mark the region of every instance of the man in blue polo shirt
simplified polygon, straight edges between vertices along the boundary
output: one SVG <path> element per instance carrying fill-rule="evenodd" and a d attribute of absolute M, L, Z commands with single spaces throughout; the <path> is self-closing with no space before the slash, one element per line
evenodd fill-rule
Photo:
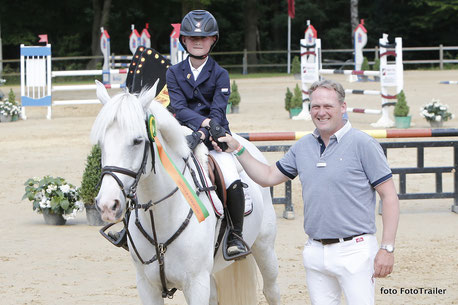
<path fill-rule="evenodd" d="M 308 89 L 311 100 L 311 116 L 316 128 L 313 133 L 302 138 L 274 165 L 269 166 L 256 160 L 233 138 L 228 135 L 218 140 L 229 144 L 229 151 L 233 151 L 248 174 L 254 181 L 265 187 L 275 185 L 299 176 L 302 186 L 302 193 L 304 205 L 304 228 L 309 238 L 303 250 L 303 260 L 306 271 L 307 283 L 312 304 L 340 304 L 342 291 L 348 304 L 374 304 L 375 277 L 384 277 L 392 272 L 394 261 L 394 246 L 399 216 L 399 203 L 391 172 L 382 149 L 378 142 L 365 133 L 351 127 L 350 122 L 341 116 L 346 112 L 345 91 L 339 83 L 329 80 L 316 82 Z M 383 232 L 380 248 L 375 236 L 376 231 L 375 218 L 376 191 L 383 202 L 382 220 L 383 224 Z M 212 143 L 218 151 L 217 144 Z"/>

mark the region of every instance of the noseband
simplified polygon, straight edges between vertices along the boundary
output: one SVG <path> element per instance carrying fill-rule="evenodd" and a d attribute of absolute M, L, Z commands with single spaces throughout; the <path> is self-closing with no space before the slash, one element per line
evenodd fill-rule
<path fill-rule="evenodd" d="M 142 163 L 137 173 L 128 169 L 115 166 L 106 166 L 102 168 L 101 173 L 100 180 L 98 186 L 100 185 L 102 181 L 104 176 L 108 174 L 113 177 L 119 186 L 125 198 L 131 199 L 135 197 L 136 193 L 136 189 L 141 176 L 145 171 L 147 161 L 147 157 L 148 145 L 149 142 L 145 141 Z M 135 179 L 128 192 L 127 192 L 125 187 L 121 180 L 117 176 L 115 173 L 123 174 L 131 177 Z M 153 161 L 154 162 L 154 150 L 153 146 L 151 144 L 151 149 Z M 154 163 L 153 164 L 154 169 Z"/>

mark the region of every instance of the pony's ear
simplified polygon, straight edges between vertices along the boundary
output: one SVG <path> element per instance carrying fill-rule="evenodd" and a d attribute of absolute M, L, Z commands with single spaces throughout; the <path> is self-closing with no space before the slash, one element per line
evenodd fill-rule
<path fill-rule="evenodd" d="M 110 99 L 110 97 L 105 86 L 99 81 L 95 79 L 96 87 L 97 85 L 96 94 L 101 103 L 105 105 Z"/>
<path fill-rule="evenodd" d="M 146 111 L 149 107 L 151 103 L 156 96 L 157 88 L 159 81 L 159 79 L 157 79 L 155 83 L 151 88 L 143 90 L 142 91 L 139 96 L 139 100 L 141 103 L 144 110 Z"/>

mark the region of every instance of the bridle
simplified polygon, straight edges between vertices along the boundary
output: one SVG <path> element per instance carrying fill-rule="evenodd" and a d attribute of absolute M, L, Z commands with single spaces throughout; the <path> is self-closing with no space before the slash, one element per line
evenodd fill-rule
<path fill-rule="evenodd" d="M 137 186 L 141 177 L 146 171 L 146 166 L 148 158 L 148 146 L 151 150 L 152 162 L 152 171 L 155 170 L 155 158 L 154 145 L 149 140 L 145 140 L 145 144 L 141 166 L 137 172 L 125 168 L 114 166 L 104 166 L 102 169 L 99 183 L 100 185 L 105 175 L 109 175 L 113 177 L 119 186 L 126 200 L 126 212 L 124 224 L 130 243 L 137 257 L 141 263 L 145 265 L 150 264 L 157 260 L 159 265 L 160 276 L 162 285 L 162 297 L 172 298 L 177 289 L 176 288 L 168 289 L 166 283 L 164 258 L 167 247 L 170 244 L 183 232 L 188 225 L 193 214 L 191 207 L 186 218 L 176 232 L 164 243 L 158 243 L 153 213 L 151 207 L 159 203 L 164 201 L 172 196 L 180 189 L 176 186 L 172 191 L 165 196 L 154 202 L 150 201 L 145 204 L 138 203 L 137 192 Z M 150 259 L 145 261 L 141 256 L 137 249 L 129 231 L 128 226 L 129 215 L 132 210 L 135 212 L 135 225 L 145 238 L 154 246 L 156 254 Z M 151 227 L 153 235 L 148 234 L 142 225 L 138 217 L 138 210 L 142 208 L 145 212 L 149 211 L 151 222 Z M 128 191 L 122 182 L 116 174 L 117 173 L 126 175 L 135 179 Z M 187 167 L 191 170 L 188 163 L 189 157 L 183 158 L 185 165 L 182 173 L 184 176 Z M 101 230 L 102 235 L 108 239 L 104 231 L 114 224 L 110 224 Z"/>

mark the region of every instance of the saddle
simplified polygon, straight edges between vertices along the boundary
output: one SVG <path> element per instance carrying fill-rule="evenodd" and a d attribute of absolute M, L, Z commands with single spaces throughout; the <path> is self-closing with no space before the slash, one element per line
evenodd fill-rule
<path fill-rule="evenodd" d="M 215 191 L 217 195 L 221 201 L 223 205 L 223 208 L 227 208 L 227 196 L 225 183 L 223 175 L 221 169 L 215 159 L 209 153 L 208 158 L 208 172 L 211 183 L 216 186 L 216 190 Z"/>

